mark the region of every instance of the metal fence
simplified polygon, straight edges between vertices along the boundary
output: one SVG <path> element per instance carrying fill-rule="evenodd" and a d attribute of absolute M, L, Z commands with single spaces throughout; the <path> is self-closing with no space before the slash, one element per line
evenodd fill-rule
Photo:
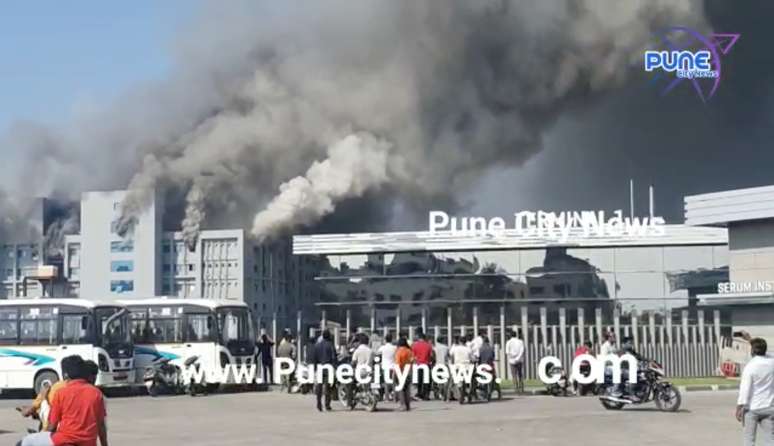
<path fill-rule="evenodd" d="M 504 351 L 508 331 L 514 330 L 520 333 L 525 345 L 525 374 L 528 379 L 536 379 L 538 363 L 546 355 L 557 356 L 568 369 L 576 348 L 585 341 L 591 341 L 596 351 L 603 340 L 603 332 L 613 332 L 618 342 L 625 337 L 631 337 L 638 352 L 661 363 L 670 377 L 702 377 L 719 375 L 720 350 L 727 340 L 722 337 L 719 311 L 712 311 L 710 320 L 705 320 L 705 312 L 698 309 L 693 320 L 689 320 L 688 310 L 682 310 L 679 324 L 674 324 L 671 317 L 663 318 L 663 322 L 656 324 L 656 314 L 650 312 L 642 317 L 630 315 L 627 323 L 622 323 L 620 314 L 615 310 L 611 321 L 604 323 L 601 309 L 595 309 L 593 319 L 588 322 L 584 309 L 574 309 L 576 324 L 567 324 L 567 309 L 559 309 L 559 323 L 548 325 L 547 308 L 540 307 L 540 323 L 529 323 L 526 309 L 522 309 L 516 323 L 508 320 L 505 307 L 500 308 L 499 325 L 478 325 L 477 308 L 473 307 L 472 324 L 455 324 L 452 315 L 452 310 L 448 308 L 445 326 L 438 325 L 428 326 L 425 314 L 421 319 L 421 325 L 402 326 L 398 317 L 394 326 L 377 326 L 373 312 L 369 327 L 352 327 L 348 311 L 344 321 L 329 321 L 323 309 L 320 323 L 311 329 L 311 333 L 303 333 L 303 316 L 299 311 L 296 322 L 296 336 L 302 361 L 306 358 L 307 340 L 315 338 L 323 327 L 331 330 L 336 346 L 346 343 L 353 332 L 364 333 L 375 339 L 380 339 L 388 333 L 405 334 L 411 340 L 419 330 L 436 339 L 442 336 L 450 340 L 456 335 L 464 335 L 484 330 L 495 348 L 498 376 L 511 378 L 505 358 Z M 277 339 L 277 323 L 275 318 L 270 329 L 272 338 Z"/>

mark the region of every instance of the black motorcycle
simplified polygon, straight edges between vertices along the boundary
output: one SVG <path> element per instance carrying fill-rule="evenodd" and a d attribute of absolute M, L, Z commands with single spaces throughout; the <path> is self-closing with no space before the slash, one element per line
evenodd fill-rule
<path fill-rule="evenodd" d="M 163 394 L 174 395 L 186 393 L 192 396 L 199 394 L 207 394 L 207 388 L 206 383 L 202 382 L 196 382 L 194 378 L 199 373 L 184 374 L 182 369 L 167 358 L 163 358 L 149 366 L 145 368 L 144 377 L 144 381 L 148 394 L 153 397 Z M 198 372 L 200 367 L 198 356 L 192 356 L 185 360 L 183 366 L 189 372 Z M 189 380 L 185 382 L 185 375 L 189 375 Z"/>
<path fill-rule="evenodd" d="M 666 412 L 677 412 L 681 404 L 681 396 L 679 390 L 669 382 L 662 380 L 666 376 L 663 367 L 655 361 L 639 361 L 637 373 L 637 383 L 625 383 L 623 386 L 626 391 L 620 396 L 615 395 L 618 385 L 612 383 L 612 374 L 606 372 L 604 385 L 600 386 L 600 401 L 607 410 L 619 410 L 627 405 L 640 405 L 654 400 L 659 410 Z"/>

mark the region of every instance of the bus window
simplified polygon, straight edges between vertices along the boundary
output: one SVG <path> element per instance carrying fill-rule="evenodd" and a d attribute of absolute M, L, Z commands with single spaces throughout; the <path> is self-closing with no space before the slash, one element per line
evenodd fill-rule
<path fill-rule="evenodd" d="M 58 344 L 56 337 L 57 333 L 57 322 L 58 312 L 56 307 L 22 307 L 20 313 L 20 329 L 19 344 L 24 345 L 54 345 Z"/>
<path fill-rule="evenodd" d="M 17 322 L 18 310 L 15 308 L 0 308 L 0 344 L 10 345 L 14 345 L 17 343 L 18 333 L 18 327 Z"/>
<path fill-rule="evenodd" d="M 162 307 L 160 308 L 151 308 L 149 314 L 148 337 L 147 341 L 153 343 L 181 343 L 183 339 L 183 330 L 182 308 L 177 308 L 173 309 L 168 307 Z"/>
<path fill-rule="evenodd" d="M 148 332 L 147 315 L 146 311 L 142 310 L 132 310 L 130 314 L 131 322 L 131 329 L 132 335 L 134 342 L 141 343 L 145 342 L 148 337 Z"/>
<path fill-rule="evenodd" d="M 93 328 L 92 320 L 90 316 L 86 314 L 64 314 L 61 319 L 62 329 L 62 344 L 88 344 L 92 343 L 91 332 Z"/>
<path fill-rule="evenodd" d="M 187 314 L 186 339 L 187 342 L 209 342 L 213 340 L 214 321 L 212 316 L 207 314 Z"/>

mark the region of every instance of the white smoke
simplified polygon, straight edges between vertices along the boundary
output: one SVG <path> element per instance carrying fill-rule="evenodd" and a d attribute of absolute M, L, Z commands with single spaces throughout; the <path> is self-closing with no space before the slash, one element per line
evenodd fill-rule
<path fill-rule="evenodd" d="M 298 176 L 280 185 L 280 192 L 253 220 L 252 235 L 260 239 L 292 226 L 313 224 L 322 217 L 334 211 L 336 202 L 348 198 L 361 196 L 367 190 L 378 187 L 388 181 L 388 152 L 390 144 L 369 134 L 361 134 L 348 136 L 330 146 L 327 159 L 321 162 L 314 162 L 304 176 Z"/>

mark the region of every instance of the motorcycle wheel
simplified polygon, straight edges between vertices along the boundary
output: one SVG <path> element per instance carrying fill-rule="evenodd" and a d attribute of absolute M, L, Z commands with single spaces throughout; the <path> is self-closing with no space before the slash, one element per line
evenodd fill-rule
<path fill-rule="evenodd" d="M 345 410 L 349 409 L 349 403 L 347 397 L 347 395 L 346 386 L 342 385 L 337 385 L 337 396 L 340 403 Z"/>
<path fill-rule="evenodd" d="M 618 402 L 601 399 L 600 401 L 605 409 L 610 410 L 619 410 L 623 408 L 624 404 L 625 403 L 620 403 Z"/>
<path fill-rule="evenodd" d="M 366 406 L 368 411 L 370 412 L 374 412 L 377 410 L 378 398 L 372 393 L 368 393 Z"/>
<path fill-rule="evenodd" d="M 661 391 L 656 395 L 655 402 L 659 410 L 666 412 L 675 412 L 680 409 L 681 401 L 681 395 L 678 389 L 671 385 L 668 385 L 663 387 Z"/>

